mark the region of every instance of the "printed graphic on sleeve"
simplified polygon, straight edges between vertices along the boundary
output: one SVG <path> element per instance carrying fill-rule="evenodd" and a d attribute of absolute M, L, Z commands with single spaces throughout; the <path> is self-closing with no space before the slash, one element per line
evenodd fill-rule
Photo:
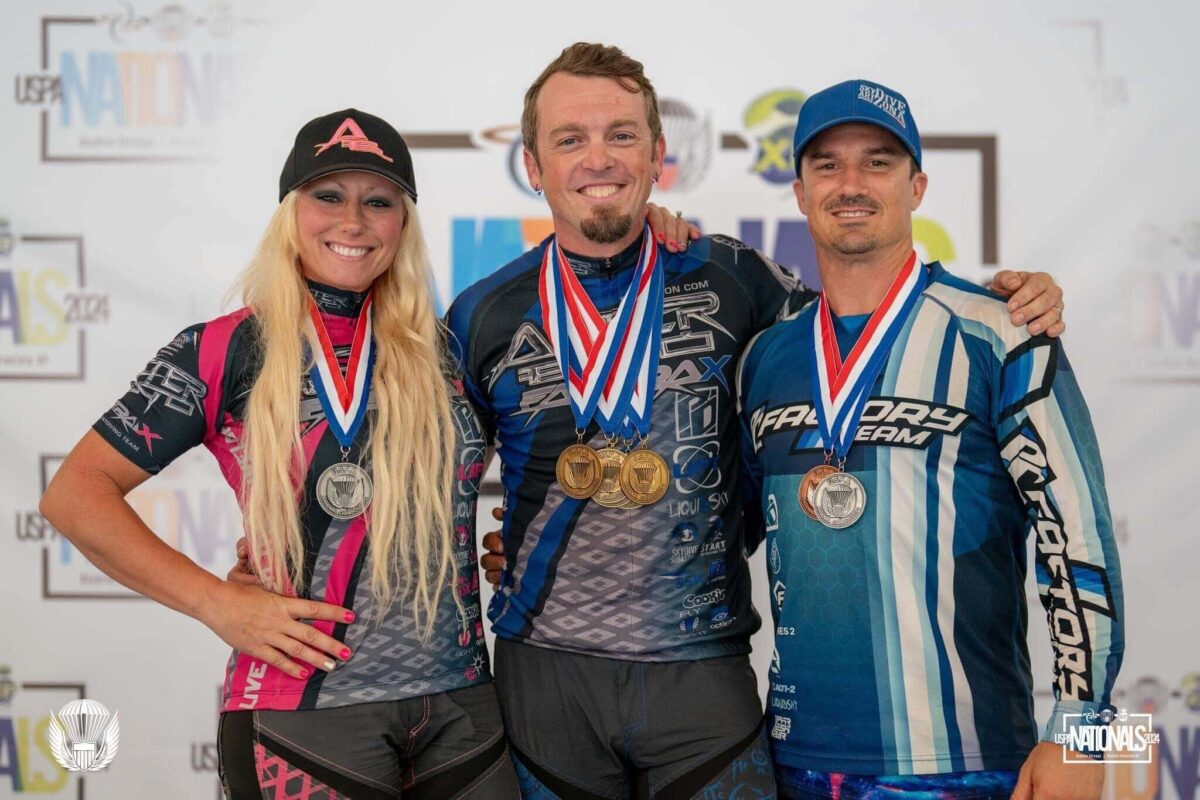
<path fill-rule="evenodd" d="M 1055 677 L 1062 699 L 1090 701 L 1096 698 L 1096 687 L 1093 682 L 1091 630 L 1082 613 L 1085 606 L 1109 617 L 1115 617 L 1113 600 L 1108 585 L 1107 574 L 1103 568 L 1085 564 L 1078 571 L 1068 555 L 1068 542 L 1061 513 L 1054 498 L 1052 486 L 1056 477 L 1048 462 L 1043 441 L 1027 423 L 1015 431 L 1002 444 L 1001 456 L 1025 502 L 1034 511 L 1035 541 L 1039 593 L 1050 621 L 1052 643 L 1056 652 Z"/>

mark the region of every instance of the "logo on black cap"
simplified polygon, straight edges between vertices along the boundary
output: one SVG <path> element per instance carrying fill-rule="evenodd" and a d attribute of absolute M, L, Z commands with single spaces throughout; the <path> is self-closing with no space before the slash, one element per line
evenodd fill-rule
<path fill-rule="evenodd" d="M 391 164 L 394 160 L 385 154 L 377 143 L 369 139 L 352 117 L 347 117 L 341 124 L 330 140 L 321 144 L 315 145 L 316 152 L 313 157 L 318 156 L 335 145 L 357 152 L 368 152 L 379 156 Z"/>

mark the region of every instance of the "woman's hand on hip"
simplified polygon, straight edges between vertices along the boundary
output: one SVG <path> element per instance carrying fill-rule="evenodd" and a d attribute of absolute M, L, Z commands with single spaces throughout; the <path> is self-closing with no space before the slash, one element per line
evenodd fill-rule
<path fill-rule="evenodd" d="M 200 619 L 231 647 L 299 679 L 307 679 L 312 673 L 312 668 L 332 671 L 338 663 L 349 659 L 352 653 L 345 644 L 322 632 L 305 620 L 344 623 L 352 622 L 355 614 L 346 608 L 311 600 L 281 596 L 257 587 L 224 582 L 215 588 Z"/>

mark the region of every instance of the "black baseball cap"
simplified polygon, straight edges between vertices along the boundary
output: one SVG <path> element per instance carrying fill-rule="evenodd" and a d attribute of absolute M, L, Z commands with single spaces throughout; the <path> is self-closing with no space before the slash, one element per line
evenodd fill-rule
<path fill-rule="evenodd" d="M 374 173 L 386 178 L 399 186 L 416 202 L 417 196 L 411 157 L 403 137 L 388 123 L 379 117 L 351 108 L 314 119 L 304 125 L 297 134 L 294 145 L 285 162 L 280 178 L 280 201 L 292 190 L 316 178 L 340 171 L 362 171 Z"/>

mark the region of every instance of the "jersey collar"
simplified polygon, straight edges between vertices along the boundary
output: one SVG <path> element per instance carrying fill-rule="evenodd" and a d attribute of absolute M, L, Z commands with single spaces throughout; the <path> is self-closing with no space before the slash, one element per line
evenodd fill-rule
<path fill-rule="evenodd" d="M 315 302 L 321 312 L 340 317 L 357 318 L 370 291 L 358 292 L 338 288 L 319 283 L 310 279 L 306 279 L 306 283 Z"/>
<path fill-rule="evenodd" d="M 564 248 L 562 250 L 575 275 L 602 275 L 615 273 L 635 266 L 640 256 L 643 234 L 626 248 L 617 254 L 610 257 L 595 258 L 572 253 Z"/>

